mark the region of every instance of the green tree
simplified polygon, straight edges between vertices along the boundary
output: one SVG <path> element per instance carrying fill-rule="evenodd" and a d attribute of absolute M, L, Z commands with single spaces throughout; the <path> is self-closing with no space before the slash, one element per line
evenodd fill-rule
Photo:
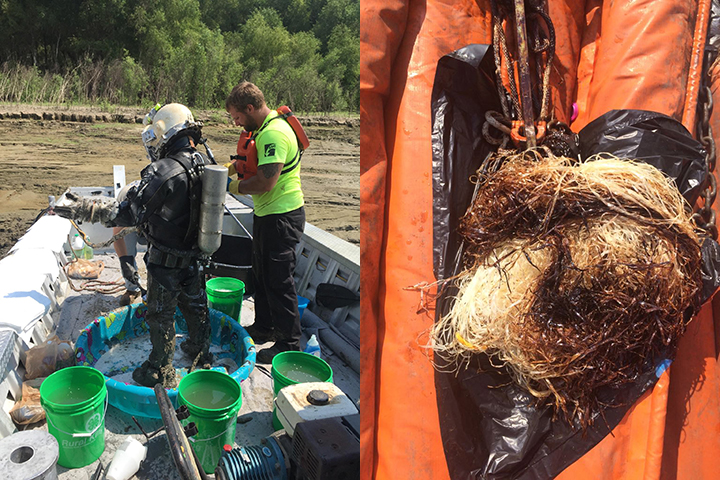
<path fill-rule="evenodd" d="M 123 59 L 129 55 L 137 57 L 139 53 L 139 44 L 128 21 L 129 9 L 133 6 L 127 0 L 86 0 L 81 3 L 79 10 L 77 37 L 74 43 L 75 49 L 91 56 L 108 60 L 118 60 Z"/>
<path fill-rule="evenodd" d="M 118 103 L 130 105 L 135 105 L 141 102 L 144 92 L 148 85 L 149 81 L 147 74 L 143 68 L 126 51 L 123 59 L 116 59 L 110 63 L 107 70 L 106 93 L 105 97 L 114 103 Z"/>
<path fill-rule="evenodd" d="M 294 109 L 307 111 L 358 107 L 359 63 L 359 0 L 166 0 L 0 0 L 0 25 L 6 41 L 0 46 L 3 75 L 0 79 L 0 98 L 16 101 L 102 102 L 125 103 L 178 101 L 201 107 L 222 105 L 229 90 L 243 78 L 254 81 L 263 88 L 270 104 L 288 103 Z"/>
<path fill-rule="evenodd" d="M 155 1 L 141 1 L 135 7 L 130 18 L 134 31 L 140 42 L 140 52 L 139 59 L 142 64 L 147 66 L 160 65 L 166 59 L 172 55 L 174 50 L 185 47 L 191 32 L 199 30 L 203 25 L 200 20 L 200 13 L 197 0 L 157 0 Z"/>
<path fill-rule="evenodd" d="M 245 54 L 244 59 L 247 70 L 245 75 L 249 78 L 258 72 L 268 70 L 272 67 L 275 59 L 289 53 L 290 43 L 290 35 L 283 25 L 279 15 L 274 9 L 257 9 L 241 28 L 241 37 Z"/>
<path fill-rule="evenodd" d="M 306 0 L 289 0 L 286 10 L 287 13 L 284 22 L 288 29 L 292 33 L 297 33 L 312 30 L 311 18 L 312 12 L 310 3 Z"/>
<path fill-rule="evenodd" d="M 324 47 L 323 51 L 327 52 L 330 48 L 329 41 L 332 33 L 336 26 L 341 25 L 347 26 L 353 32 L 357 32 L 359 37 L 359 17 L 360 5 L 359 0 L 328 0 L 320 11 L 317 20 L 314 24 L 313 29 L 314 34 L 322 43 Z"/>
<path fill-rule="evenodd" d="M 309 111 L 314 111 L 319 105 L 320 92 L 324 89 L 324 81 L 318 74 L 318 69 L 321 59 L 318 53 L 319 47 L 319 42 L 310 32 L 300 32 L 289 37 L 288 50 L 274 59 L 271 67 L 257 74 L 257 84 L 263 91 L 269 104 L 276 106 L 287 104 L 292 110 Z"/>
<path fill-rule="evenodd" d="M 349 27 L 341 24 L 336 26 L 331 33 L 328 44 L 329 50 L 320 67 L 320 71 L 331 85 L 336 84 L 341 92 L 345 92 L 345 101 L 348 109 L 359 109 L 359 67 L 360 54 L 359 45 L 359 36 L 353 33 Z M 336 98 L 338 93 L 334 91 L 328 98 Z"/>
<path fill-rule="evenodd" d="M 248 2 L 242 2 L 239 0 L 200 0 L 199 5 L 202 21 L 211 29 L 219 29 L 224 32 L 235 31 L 241 23 L 243 23 L 249 17 L 248 6 Z"/>

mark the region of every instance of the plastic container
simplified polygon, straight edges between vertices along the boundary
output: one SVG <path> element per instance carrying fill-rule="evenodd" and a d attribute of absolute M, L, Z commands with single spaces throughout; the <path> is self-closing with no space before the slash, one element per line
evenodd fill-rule
<path fill-rule="evenodd" d="M 304 350 L 304 352 L 315 356 L 321 358 L 321 351 L 319 343 L 315 334 L 313 334 L 308 341 Z"/>
<path fill-rule="evenodd" d="M 297 424 L 302 422 L 358 414 L 356 406 L 339 387 L 329 382 L 312 382 L 292 385 L 283 388 L 279 391 L 275 400 L 276 412 L 282 426 L 290 436 L 293 436 Z"/>
<path fill-rule="evenodd" d="M 79 234 L 75 234 L 75 235 L 72 241 L 72 249 L 75 256 L 79 259 L 84 258 L 84 251 L 85 243 L 82 238 Z"/>
<path fill-rule="evenodd" d="M 46 412 L 48 431 L 57 439 L 59 446 L 59 455 L 58 464 L 67 468 L 78 468 L 88 465 L 98 459 L 105 449 L 104 424 L 107 405 L 107 392 L 104 375 L 93 367 L 75 366 L 63 369 L 53 373 L 44 380 L 40 388 L 41 404 Z"/>
<path fill-rule="evenodd" d="M 287 386 L 301 383 L 314 382 L 333 382 L 333 373 L 332 369 L 328 363 L 322 359 L 313 355 L 304 352 L 292 351 L 286 351 L 278 354 L 273 358 L 272 363 L 271 374 L 273 379 L 274 399 L 280 390 Z M 274 406 L 273 411 L 273 426 L 276 431 L 283 428 Z"/>
<path fill-rule="evenodd" d="M 94 252 L 91 246 L 87 245 L 83 239 L 79 234 L 75 234 L 75 235 L 72 241 L 72 248 L 73 252 L 78 259 L 92 259 L 94 256 Z"/>
<path fill-rule="evenodd" d="M 107 480 L 129 480 L 139 469 L 141 462 L 145 460 L 147 453 L 147 447 L 132 437 L 128 437 L 115 452 L 113 459 L 107 471 L 105 478 Z"/>
<path fill-rule="evenodd" d="M 307 307 L 309 303 L 309 299 L 306 298 L 299 295 L 297 295 L 298 301 L 298 308 L 301 319 L 304 311 Z"/>
<path fill-rule="evenodd" d="M 205 473 L 213 473 L 222 454 L 224 445 L 234 445 L 237 415 L 241 407 L 241 387 L 232 377 L 224 373 L 212 370 L 196 370 L 183 378 L 178 387 L 179 405 L 187 405 L 190 416 L 183 424 L 195 422 L 199 433 L 189 439 Z"/>
<path fill-rule="evenodd" d="M 148 334 L 148 327 L 146 322 L 147 304 L 138 303 L 125 307 L 121 307 L 89 323 L 82 331 L 75 344 L 75 357 L 78 365 L 93 366 L 107 351 L 107 346 L 119 343 Z M 230 375 L 239 383 L 248 378 L 255 366 L 256 354 L 256 346 L 246 330 L 225 314 L 213 309 L 209 309 L 209 319 L 211 330 L 211 343 L 220 348 L 219 356 L 231 358 L 240 367 Z M 130 415 L 148 418 L 160 419 L 161 415 L 153 388 L 124 383 L 111 377 L 106 377 L 106 385 L 108 392 L 109 404 Z M 187 333 L 187 324 L 180 311 L 176 308 L 175 319 L 175 329 L 177 333 Z M 177 388 L 165 390 L 174 407 L 178 408 L 178 393 Z M 223 371 L 225 367 L 213 367 Z M 122 368 L 122 364 L 118 363 L 118 368 Z M 180 376 L 185 375 L 181 369 Z"/>
<path fill-rule="evenodd" d="M 235 278 L 227 277 L 217 277 L 211 279 L 206 282 L 206 291 L 210 308 L 223 312 L 234 320 L 239 321 L 245 286 L 243 282 Z"/>

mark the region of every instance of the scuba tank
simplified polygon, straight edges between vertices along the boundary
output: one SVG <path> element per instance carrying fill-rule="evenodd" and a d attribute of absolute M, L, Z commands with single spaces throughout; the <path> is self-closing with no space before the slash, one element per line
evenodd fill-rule
<path fill-rule="evenodd" d="M 204 254 L 211 255 L 220 247 L 222 233 L 223 213 L 228 173 L 228 169 L 222 165 L 206 165 L 202 177 L 202 189 L 199 221 L 198 246 Z"/>
<path fill-rule="evenodd" d="M 198 247 L 208 255 L 212 255 L 221 246 L 223 220 L 228 172 L 227 167 L 217 164 L 213 154 L 205 139 L 201 137 L 197 142 L 203 145 L 211 164 L 205 165 L 203 170 L 201 202 L 199 218 Z"/>

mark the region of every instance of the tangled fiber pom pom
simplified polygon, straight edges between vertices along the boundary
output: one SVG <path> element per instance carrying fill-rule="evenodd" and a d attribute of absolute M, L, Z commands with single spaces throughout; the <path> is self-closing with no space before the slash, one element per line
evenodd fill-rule
<path fill-rule="evenodd" d="M 465 246 L 465 269 L 457 278 L 458 293 L 449 312 L 432 328 L 432 345 L 439 356 L 459 368 L 471 355 L 486 354 L 496 366 L 505 366 L 514 380 L 543 404 L 551 405 L 570 421 L 578 420 L 584 429 L 593 421 L 594 414 L 614 404 L 600 389 L 615 388 L 633 381 L 654 362 L 674 355 L 678 341 L 700 305 L 701 273 L 700 243 L 687 208 L 687 204 L 671 180 L 649 164 L 603 157 L 583 163 L 561 157 L 542 157 L 535 151 L 490 161 L 497 170 L 482 177 L 478 194 L 460 223 Z"/>

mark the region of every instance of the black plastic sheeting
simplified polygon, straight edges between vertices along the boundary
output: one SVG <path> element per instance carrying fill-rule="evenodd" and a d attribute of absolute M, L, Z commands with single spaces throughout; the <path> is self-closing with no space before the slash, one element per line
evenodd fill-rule
<path fill-rule="evenodd" d="M 506 371 L 490 366 L 487 356 L 479 355 L 465 368 L 456 374 L 436 371 L 435 378 L 440 426 L 448 468 L 452 479 L 545 479 L 554 477 L 588 451 L 608 434 L 643 393 L 653 386 L 670 363 L 667 354 L 648 363 L 644 373 L 634 383 L 600 393 L 603 398 L 622 406 L 605 410 L 585 432 L 561 419 L 553 419 L 550 407 L 535 408 L 533 397 L 512 382 Z M 494 148 L 483 139 L 481 131 L 487 110 L 499 111 L 498 93 L 494 81 L 494 63 L 491 45 L 471 45 L 443 57 L 439 62 L 432 94 L 433 199 L 434 227 L 434 269 L 438 280 L 450 278 L 459 270 L 462 247 L 457 228 L 460 219 L 470 204 L 475 186 L 469 181 L 481 162 Z M 656 113 L 644 112 L 639 123 L 632 120 L 633 115 L 627 112 L 618 112 L 618 127 L 636 129 L 621 140 L 626 150 L 656 165 L 671 165 L 681 191 L 696 196 L 700 188 L 693 183 L 702 179 L 698 172 L 701 151 L 673 125 Z M 718 287 L 720 248 L 714 240 L 703 243 L 704 282 L 703 298 L 708 298 Z M 436 306 L 436 320 L 448 312 L 457 289 L 450 284 L 441 287 Z M 585 154 L 596 153 L 590 144 L 606 145 L 613 137 L 600 127 L 587 137 Z M 632 146 L 631 137 L 640 140 L 640 145 Z M 626 155 L 615 147 L 616 156 Z M 585 128 L 599 126 L 597 120 Z M 694 150 L 688 157 L 676 157 Z"/>
<path fill-rule="evenodd" d="M 680 191 L 692 206 L 696 202 L 707 180 L 708 176 L 704 150 L 701 144 L 693 138 L 686 128 L 677 120 L 657 112 L 638 110 L 612 110 L 591 122 L 578 133 L 581 159 L 585 161 L 595 153 L 608 153 L 620 158 L 630 158 L 650 164 L 659 169 L 674 180 Z"/>
<path fill-rule="evenodd" d="M 705 158 L 706 153 L 701 143 L 694 139 L 688 130 L 678 121 L 661 113 L 641 110 L 611 110 L 591 122 L 578 133 L 581 161 L 588 161 L 595 154 L 610 154 L 620 158 L 630 158 L 653 165 L 673 180 L 681 193 L 690 205 L 694 205 L 708 181 L 708 174 Z M 720 285 L 720 244 L 707 237 L 701 244 L 703 289 L 701 295 L 701 302 L 708 300 Z"/>
<path fill-rule="evenodd" d="M 474 186 L 469 180 L 483 159 L 495 150 L 484 139 L 481 132 L 485 119 L 485 112 L 490 110 L 499 111 L 500 105 L 494 78 L 494 63 L 491 45 L 472 45 L 445 56 L 439 61 L 432 98 L 433 203 L 434 233 L 434 267 L 437 278 L 444 278 L 443 273 L 454 265 L 460 241 L 457 231 L 459 222 L 472 198 Z"/>

